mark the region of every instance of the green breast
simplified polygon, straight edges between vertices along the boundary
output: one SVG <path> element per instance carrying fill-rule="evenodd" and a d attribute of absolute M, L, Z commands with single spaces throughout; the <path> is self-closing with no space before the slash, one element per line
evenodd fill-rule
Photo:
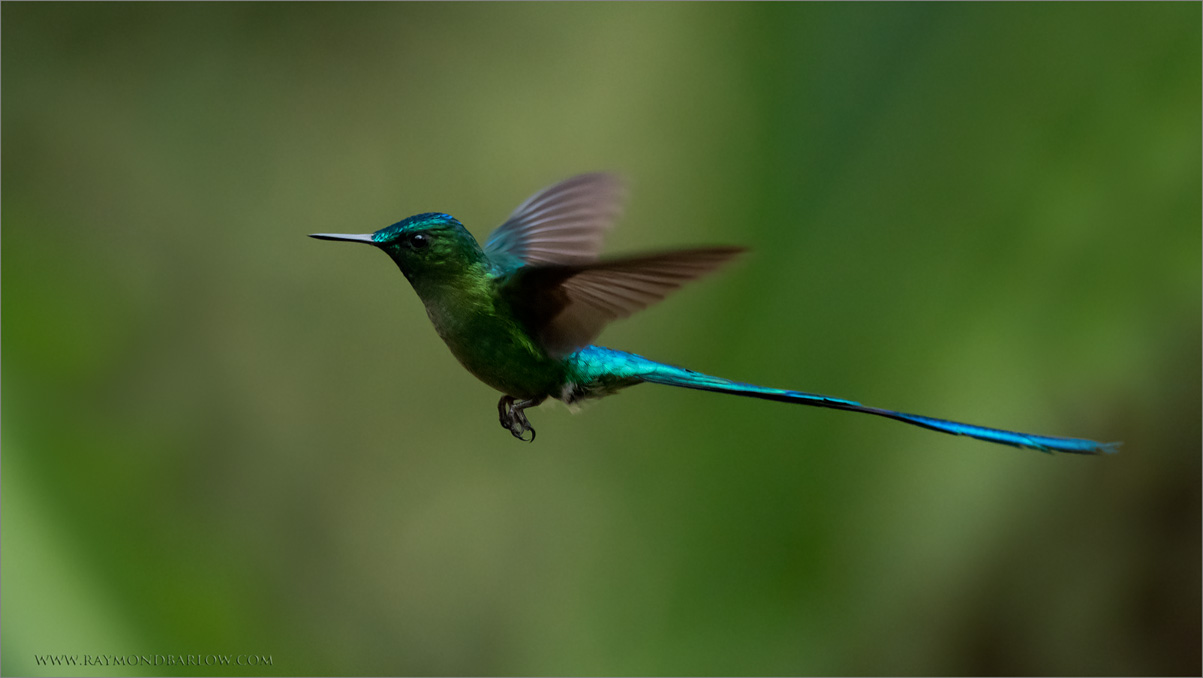
<path fill-rule="evenodd" d="M 460 289 L 450 295 L 435 295 L 425 301 L 427 313 L 439 334 L 462 365 L 480 380 L 505 394 L 524 399 L 537 398 L 558 394 L 566 375 L 566 368 L 562 360 L 549 357 L 528 335 L 503 303 L 492 295 Z"/>

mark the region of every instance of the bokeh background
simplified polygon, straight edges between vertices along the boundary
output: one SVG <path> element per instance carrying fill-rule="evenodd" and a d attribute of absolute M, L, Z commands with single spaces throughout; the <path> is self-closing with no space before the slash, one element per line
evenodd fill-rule
<path fill-rule="evenodd" d="M 1201 627 L 1200 4 L 40 4 L 3 4 L 3 113 L 3 670 L 5 674 L 1199 674 Z M 531 192 L 570 175 L 601 168 L 624 173 L 633 187 L 627 215 L 608 241 L 609 252 L 716 243 L 747 245 L 752 256 L 603 334 L 601 343 L 736 379 L 839 395 L 883 407 L 1041 433 L 1125 441 L 1116 457 L 1050 456 L 937 434 L 875 418 L 643 385 L 574 414 L 553 404 L 532 411 L 538 442 L 520 444 L 496 425 L 495 394 L 456 365 L 397 269 L 377 251 L 306 239 L 310 231 L 369 232 L 420 211 L 450 211 L 482 237 Z M 39 666 L 40 655 L 271 655 L 257 667 Z"/>

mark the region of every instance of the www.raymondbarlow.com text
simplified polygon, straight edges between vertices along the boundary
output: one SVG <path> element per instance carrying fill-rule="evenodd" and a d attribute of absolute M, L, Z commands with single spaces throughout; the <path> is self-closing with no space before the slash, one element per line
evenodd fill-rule
<path fill-rule="evenodd" d="M 244 654 L 199 654 L 177 655 L 147 654 L 110 655 L 104 654 L 91 655 L 87 654 L 34 654 L 35 662 L 37 666 L 136 666 L 140 665 L 161 666 L 268 666 L 273 664 L 272 655 Z"/>

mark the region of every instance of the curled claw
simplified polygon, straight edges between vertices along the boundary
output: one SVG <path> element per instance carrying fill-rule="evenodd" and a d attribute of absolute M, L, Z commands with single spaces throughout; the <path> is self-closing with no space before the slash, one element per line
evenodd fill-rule
<path fill-rule="evenodd" d="M 536 400 L 527 400 L 515 401 L 513 397 L 507 395 L 502 397 L 498 404 L 499 421 L 502 427 L 508 430 L 517 439 L 527 442 L 533 442 L 537 433 L 530 424 L 524 412 L 526 408 L 540 403 L 542 399 Z M 524 437 L 528 431 L 531 435 L 529 439 Z"/>

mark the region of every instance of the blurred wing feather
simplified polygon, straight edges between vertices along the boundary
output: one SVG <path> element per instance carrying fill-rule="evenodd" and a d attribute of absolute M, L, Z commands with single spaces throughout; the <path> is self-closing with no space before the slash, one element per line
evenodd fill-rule
<path fill-rule="evenodd" d="M 486 243 L 485 252 L 494 258 L 514 257 L 526 264 L 573 264 L 596 260 L 600 252 L 604 236 L 621 213 L 625 199 L 625 186 L 618 176 L 605 173 L 592 173 L 575 176 L 540 191 L 529 198 L 516 209 L 505 222 L 491 233 Z"/>
<path fill-rule="evenodd" d="M 742 252 L 741 248 L 717 247 L 663 253 L 570 266 L 561 265 L 524 267 L 505 279 L 500 290 L 519 318 L 551 355 L 565 355 L 591 343 L 608 323 L 628 316 L 659 301 L 686 283 L 715 270 Z"/>

